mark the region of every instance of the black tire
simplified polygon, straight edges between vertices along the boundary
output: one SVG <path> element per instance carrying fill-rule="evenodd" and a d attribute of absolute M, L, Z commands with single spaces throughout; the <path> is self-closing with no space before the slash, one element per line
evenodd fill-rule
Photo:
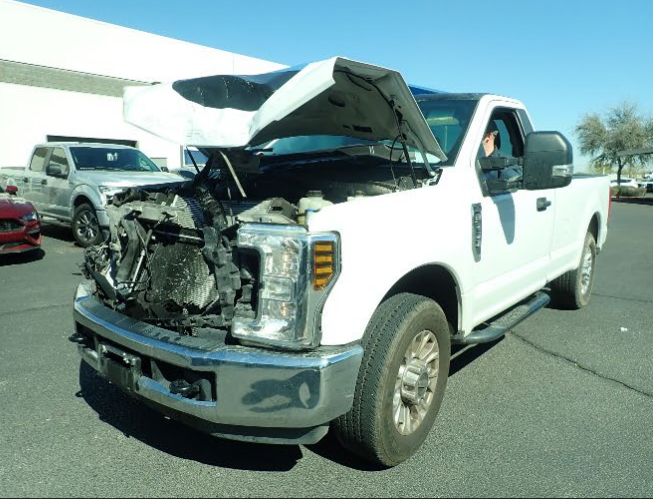
<path fill-rule="evenodd" d="M 83 248 L 98 244 L 102 241 L 103 236 L 95 210 L 91 205 L 84 203 L 75 208 L 72 221 L 72 227 L 73 235 L 77 244 Z"/>
<path fill-rule="evenodd" d="M 559 308 L 570 310 L 576 310 L 585 307 L 589 302 L 593 288 L 596 264 L 596 243 L 593 234 L 588 232 L 585 237 L 583 249 L 580 261 L 577 268 L 564 274 L 551 282 L 551 287 L 553 303 Z"/>
<path fill-rule="evenodd" d="M 385 467 L 395 466 L 412 456 L 424 442 L 434 422 L 441 405 L 447 382 L 450 360 L 450 331 L 445 315 L 437 303 L 422 296 L 406 293 L 401 293 L 390 298 L 380 305 L 369 324 L 363 340 L 364 355 L 358 378 L 352 409 L 333 423 L 332 428 L 343 446 L 364 459 Z M 435 336 L 439 349 L 438 376 L 432 376 L 434 387 L 428 391 L 427 397 L 430 402 L 420 423 L 410 434 L 402 434 L 399 427 L 408 428 L 395 421 L 398 413 L 392 404 L 404 404 L 412 416 L 412 408 L 417 409 L 417 405 L 411 406 L 403 397 L 404 383 L 399 381 L 401 368 L 405 374 L 408 370 L 401 366 L 412 342 L 427 332 Z M 401 397 L 396 396 L 394 392 L 401 393 Z"/>

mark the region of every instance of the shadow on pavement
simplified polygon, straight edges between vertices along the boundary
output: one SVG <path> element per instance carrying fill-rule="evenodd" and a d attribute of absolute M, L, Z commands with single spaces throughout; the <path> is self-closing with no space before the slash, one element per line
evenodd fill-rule
<path fill-rule="evenodd" d="M 21 265 L 28 264 L 37 261 L 42 260 L 46 254 L 44 250 L 39 248 L 40 249 L 33 250 L 23 253 L 0 255 L 0 267 L 6 266 Z"/>
<path fill-rule="evenodd" d="M 333 431 L 330 431 L 321 441 L 314 445 L 306 446 L 309 450 L 322 457 L 342 466 L 360 471 L 377 472 L 386 470 L 386 468 L 376 465 L 362 459 L 345 449 L 338 441 Z"/>
<path fill-rule="evenodd" d="M 80 361 L 79 381 L 81 389 L 76 395 L 83 398 L 92 409 L 96 411 L 101 421 L 106 422 L 121 432 L 128 438 L 134 438 L 165 453 L 181 458 L 230 469 L 279 472 L 291 470 L 302 457 L 300 446 L 283 446 L 243 443 L 219 439 L 195 430 L 178 422 L 169 419 L 126 394 L 100 376 L 84 362 Z"/>
<path fill-rule="evenodd" d="M 57 239 L 61 241 L 68 242 L 75 244 L 75 242 L 71 228 L 55 224 L 50 224 L 46 222 L 42 222 L 42 234 L 47 237 Z"/>
<path fill-rule="evenodd" d="M 468 346 L 452 345 L 451 360 L 449 374 L 449 378 L 460 372 L 497 345 L 504 341 L 505 336 L 493 342 Z"/>

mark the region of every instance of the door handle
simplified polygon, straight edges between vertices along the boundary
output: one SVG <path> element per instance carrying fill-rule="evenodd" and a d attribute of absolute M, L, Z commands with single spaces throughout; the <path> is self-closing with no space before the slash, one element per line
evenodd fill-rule
<path fill-rule="evenodd" d="M 26 177 L 25 176 L 22 180 L 26 185 L 29 181 L 30 180 Z"/>
<path fill-rule="evenodd" d="M 41 184 L 43 185 L 47 185 L 48 182 L 47 179 L 42 179 Z"/>
<path fill-rule="evenodd" d="M 547 210 L 547 208 L 551 206 L 552 204 L 553 203 L 546 198 L 538 198 L 537 201 L 537 210 L 540 212 Z"/>

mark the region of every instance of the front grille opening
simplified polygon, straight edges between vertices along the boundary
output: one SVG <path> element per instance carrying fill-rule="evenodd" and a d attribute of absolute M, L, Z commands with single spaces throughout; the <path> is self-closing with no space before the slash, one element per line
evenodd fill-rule
<path fill-rule="evenodd" d="M 19 231 L 24 227 L 21 223 L 14 219 L 0 219 L 0 233 L 13 232 Z"/>

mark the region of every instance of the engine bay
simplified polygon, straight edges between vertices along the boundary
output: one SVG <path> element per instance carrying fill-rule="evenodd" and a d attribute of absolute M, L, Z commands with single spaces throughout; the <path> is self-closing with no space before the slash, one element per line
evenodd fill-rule
<path fill-rule="evenodd" d="M 233 318 L 252 319 L 257 316 L 257 304 L 260 288 L 261 256 L 258 252 L 236 246 L 238 229 L 245 224 L 305 225 L 307 213 L 357 198 L 379 195 L 412 188 L 412 180 L 405 168 L 380 168 L 378 162 L 353 158 L 353 161 L 293 165 L 286 168 L 240 173 L 242 183 L 225 169 L 214 175 L 209 164 L 194 180 L 171 187 L 132 189 L 117 194 L 107 208 L 110 219 L 109 238 L 101 245 L 87 248 L 84 269 L 86 277 L 95 281 L 98 298 L 106 305 L 130 317 L 185 335 L 229 340 Z"/>

